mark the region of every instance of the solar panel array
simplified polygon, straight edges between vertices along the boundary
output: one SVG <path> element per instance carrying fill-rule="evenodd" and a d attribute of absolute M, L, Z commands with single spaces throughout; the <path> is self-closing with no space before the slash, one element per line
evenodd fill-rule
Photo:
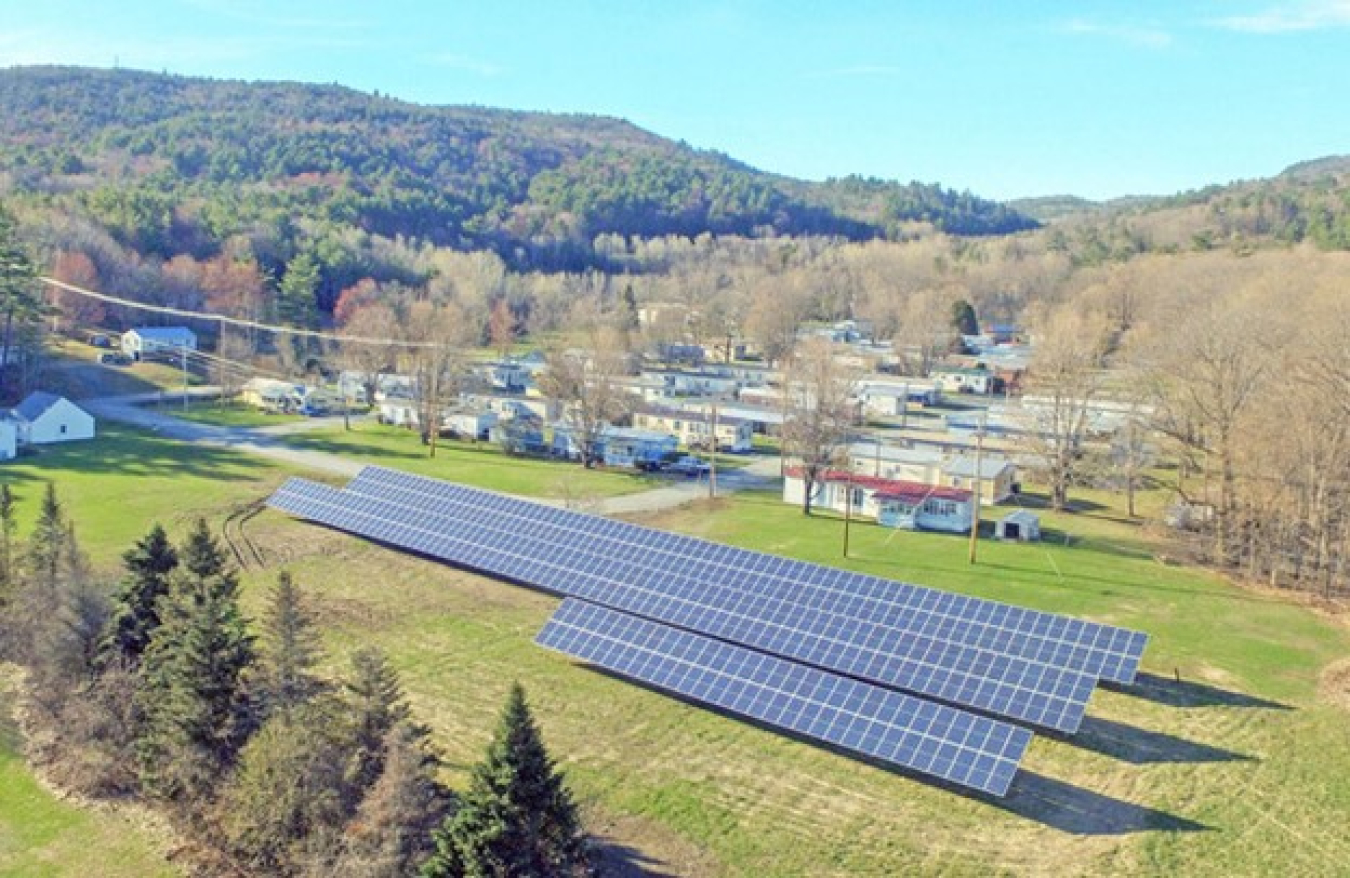
<path fill-rule="evenodd" d="M 801 608 L 866 620 L 951 643 L 959 643 L 1078 671 L 1125 685 L 1134 681 L 1147 637 L 1141 632 L 971 597 L 748 550 L 614 520 L 548 507 L 509 496 L 374 466 L 363 468 L 346 490 L 373 496 L 416 497 L 419 508 L 458 512 L 489 510 L 513 524 L 550 528 L 572 541 L 584 534 L 587 542 L 612 550 L 637 549 L 649 564 L 667 569 L 696 569 L 700 576 L 730 576 L 738 588 L 769 590 L 785 595 Z"/>
<path fill-rule="evenodd" d="M 801 607 L 790 600 L 703 579 L 664 563 L 657 567 L 633 557 L 634 549 L 612 546 L 588 533 L 548 531 L 548 538 L 539 538 L 534 522 L 497 523 L 483 508 L 459 510 L 457 516 L 426 502 L 411 504 L 369 494 L 320 487 L 327 500 L 312 500 L 306 515 L 320 514 L 312 506 L 328 504 L 333 525 L 456 564 L 577 597 L 858 678 L 1069 733 L 1078 730 L 1097 679 L 1078 672 L 894 630 L 871 622 L 816 611 L 803 616 Z"/>
<path fill-rule="evenodd" d="M 620 674 L 705 703 L 867 756 L 999 796 L 1004 796 L 1033 735 L 1025 729 L 784 660 L 569 597 L 536 638 L 536 642 Z"/>
<path fill-rule="evenodd" d="M 1140 633 L 766 555 L 377 467 L 365 467 L 345 490 L 292 478 L 268 502 L 275 508 L 416 553 L 561 594 L 568 598 L 539 641 L 592 663 L 694 699 L 848 749 L 998 795 L 1004 794 L 1031 733 L 960 709 L 964 707 L 1070 733 L 1078 729 L 1098 678 L 1132 682 L 1146 641 Z M 929 725 L 934 709 L 966 719 Z"/>

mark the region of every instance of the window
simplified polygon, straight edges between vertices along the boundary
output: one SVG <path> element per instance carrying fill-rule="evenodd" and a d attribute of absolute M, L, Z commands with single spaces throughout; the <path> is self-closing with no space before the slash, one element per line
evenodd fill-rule
<path fill-rule="evenodd" d="M 956 515 L 958 510 L 958 505 L 955 501 L 938 499 L 930 499 L 924 502 L 922 509 L 927 514 L 944 517 L 952 517 Z"/>
<path fill-rule="evenodd" d="M 861 509 L 865 501 L 865 491 L 861 488 L 854 487 L 851 491 L 851 504 L 854 509 Z"/>
<path fill-rule="evenodd" d="M 67 433 L 67 425 L 63 424 L 60 427 L 59 432 L 63 435 Z"/>

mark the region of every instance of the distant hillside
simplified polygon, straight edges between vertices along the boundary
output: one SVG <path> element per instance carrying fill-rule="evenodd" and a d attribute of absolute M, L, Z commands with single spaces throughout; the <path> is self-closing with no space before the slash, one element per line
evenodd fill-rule
<path fill-rule="evenodd" d="M 520 112 L 472 107 L 425 107 L 335 86 L 207 80 L 138 72 L 44 67 L 0 70 L 0 194 L 49 199 L 90 216 L 142 253 L 206 253 L 232 235 L 264 229 L 285 237 L 287 225 L 302 217 L 388 236 L 412 237 L 440 245 L 495 249 L 518 264 L 587 263 L 595 235 L 820 234 L 859 239 L 912 234 L 916 225 L 958 234 L 997 234 L 1032 228 L 1037 222 L 1000 204 L 935 186 L 855 179 L 816 185 L 767 174 L 714 152 L 698 151 L 613 118 Z"/>

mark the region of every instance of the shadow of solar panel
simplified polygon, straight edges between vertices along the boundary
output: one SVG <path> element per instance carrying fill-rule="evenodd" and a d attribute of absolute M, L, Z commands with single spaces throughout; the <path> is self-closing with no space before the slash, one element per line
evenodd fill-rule
<path fill-rule="evenodd" d="M 658 688 L 848 751 L 997 796 L 1005 795 L 1032 736 L 1025 729 L 874 686 L 581 601 L 567 598 L 537 637 L 536 643 Z"/>
<path fill-rule="evenodd" d="M 806 620 L 791 602 L 745 596 L 734 589 L 684 574 L 600 554 L 585 542 L 572 539 L 565 544 L 540 543 L 519 528 L 506 531 L 418 506 L 317 486 L 303 510 L 309 517 L 414 551 L 646 617 L 876 683 L 1070 733 L 1078 730 L 1096 681 L 1091 675 L 892 630 L 861 620 L 814 612 Z"/>
<path fill-rule="evenodd" d="M 414 498 L 418 506 L 448 515 L 466 515 L 481 523 L 527 532 L 541 540 L 577 542 L 580 537 L 609 557 L 641 557 L 647 564 L 663 570 L 694 571 L 703 580 L 717 579 L 735 586 L 738 591 L 793 602 L 805 612 L 822 612 L 854 618 L 947 643 L 966 645 L 1124 683 L 1133 682 L 1148 637 L 1143 633 L 783 558 L 542 505 L 507 496 L 378 467 L 366 467 L 349 485 L 347 491 L 377 496 Z"/>

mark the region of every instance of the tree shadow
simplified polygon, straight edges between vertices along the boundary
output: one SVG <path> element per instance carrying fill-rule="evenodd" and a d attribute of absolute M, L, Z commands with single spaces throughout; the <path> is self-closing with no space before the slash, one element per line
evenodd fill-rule
<path fill-rule="evenodd" d="M 1086 717 L 1077 733 L 1069 736 L 1046 732 L 1045 736 L 1135 765 L 1175 763 L 1201 763 L 1247 761 L 1256 761 L 1255 757 L 1181 738 L 1165 733 L 1141 729 L 1130 725 L 1094 717 Z"/>
<path fill-rule="evenodd" d="M 271 466 L 264 459 L 244 452 L 203 444 L 191 444 L 157 434 L 153 431 L 123 426 L 105 427 L 100 423 L 100 433 L 93 439 L 39 447 L 22 456 L 17 462 L 37 465 L 53 473 L 58 469 L 77 470 L 82 473 L 111 474 L 157 478 L 188 476 L 217 481 L 241 481 L 256 480 L 258 471 Z M 7 481 L 43 481 L 46 474 L 23 473 L 6 467 L 3 471 Z"/>
<path fill-rule="evenodd" d="M 1294 707 L 1282 703 L 1245 694 L 1222 689 L 1208 684 L 1140 672 L 1133 684 L 1127 685 L 1103 681 L 1103 688 L 1174 707 L 1200 707 L 1217 706 L 1242 707 L 1289 711 Z"/>
<path fill-rule="evenodd" d="M 652 878 L 674 878 L 678 873 L 667 870 L 668 864 L 663 861 L 653 858 L 630 846 L 619 843 L 604 835 L 592 835 L 592 842 L 594 846 L 596 873 L 607 878 L 639 878 L 639 876 L 652 876 Z"/>

